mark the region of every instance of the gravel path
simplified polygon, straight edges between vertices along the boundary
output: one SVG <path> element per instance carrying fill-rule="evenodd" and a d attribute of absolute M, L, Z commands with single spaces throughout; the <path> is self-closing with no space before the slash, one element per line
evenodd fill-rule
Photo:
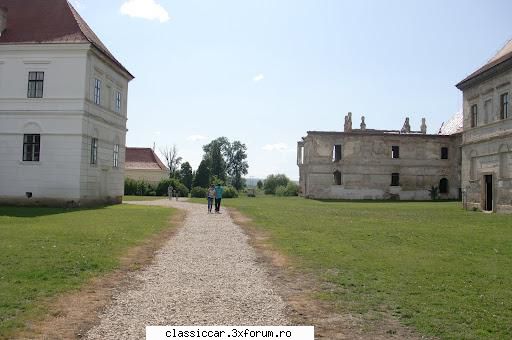
<path fill-rule="evenodd" d="M 132 280 L 134 284 L 130 289 L 118 292 L 113 302 L 100 317 L 101 322 L 87 333 L 87 339 L 140 339 L 145 338 L 145 325 L 180 325 L 184 326 L 207 325 L 289 325 L 285 315 L 285 303 L 272 289 L 272 285 L 264 268 L 258 263 L 255 251 L 248 243 L 248 238 L 237 225 L 235 225 L 225 210 L 220 214 L 207 214 L 207 206 L 189 203 L 162 200 L 136 204 L 171 206 L 186 210 L 187 214 L 183 227 L 158 252 L 152 265 L 134 274 Z"/>

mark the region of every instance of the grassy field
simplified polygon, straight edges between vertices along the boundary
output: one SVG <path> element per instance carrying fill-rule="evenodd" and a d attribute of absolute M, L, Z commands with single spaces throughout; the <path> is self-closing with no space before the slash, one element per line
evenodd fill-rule
<path fill-rule="evenodd" d="M 167 197 L 165 196 L 159 197 L 161 196 L 140 196 L 126 195 L 124 196 L 123 197 L 123 201 L 151 201 L 163 199 L 167 199 Z"/>
<path fill-rule="evenodd" d="M 412 326 L 422 333 L 447 338 L 495 338 L 503 339 L 512 337 L 512 216 L 463 211 L 457 202 L 440 203 L 436 202 L 324 202 L 294 198 L 259 197 L 222 200 L 225 205 L 234 207 L 254 220 L 254 224 L 271 233 L 273 245 L 289 256 L 305 270 L 314 272 L 323 280 L 333 283 L 335 288 L 324 292 L 321 297 L 335 302 L 341 310 L 369 315 L 374 311 L 384 310 L 393 313 L 405 324 Z"/>
<path fill-rule="evenodd" d="M 120 256 L 129 248 L 138 244 L 144 239 L 160 231 L 169 226 L 169 220 L 174 211 L 166 208 L 118 205 L 96 209 L 70 210 L 63 209 L 0 207 L 0 338 L 7 337 L 14 331 L 22 327 L 26 321 L 40 317 L 45 314 L 45 300 L 58 294 L 78 287 L 92 277 L 116 268 Z"/>

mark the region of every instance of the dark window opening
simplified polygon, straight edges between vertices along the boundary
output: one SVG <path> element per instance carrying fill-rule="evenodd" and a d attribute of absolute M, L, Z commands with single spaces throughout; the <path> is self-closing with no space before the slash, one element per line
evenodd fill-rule
<path fill-rule="evenodd" d="M 392 173 L 391 178 L 391 186 L 397 186 L 401 185 L 399 183 L 399 173 Z"/>
<path fill-rule="evenodd" d="M 448 148 L 446 147 L 442 147 L 441 150 L 441 159 L 448 159 Z"/>
<path fill-rule="evenodd" d="M 341 145 L 335 145 L 333 149 L 333 162 L 340 161 L 342 157 L 342 150 Z"/>
<path fill-rule="evenodd" d="M 508 116 L 508 93 L 505 93 L 500 96 L 500 119 L 506 119 Z"/>
<path fill-rule="evenodd" d="M 336 170 L 333 174 L 334 177 L 334 181 L 335 185 L 341 185 L 342 183 L 342 176 L 341 172 L 337 171 Z"/>
<path fill-rule="evenodd" d="M 445 178 L 444 178 L 440 180 L 439 187 L 439 192 L 442 194 L 447 194 L 448 192 L 448 180 Z"/>
<path fill-rule="evenodd" d="M 471 127 L 476 127 L 478 122 L 478 111 L 477 106 L 476 104 L 471 106 Z"/>
<path fill-rule="evenodd" d="M 30 98 L 42 98 L 43 96 L 44 78 L 44 72 L 29 72 L 28 85 L 27 97 Z"/>
<path fill-rule="evenodd" d="M 398 159 L 399 157 L 399 146 L 392 146 L 392 158 L 394 159 Z"/>
<path fill-rule="evenodd" d="M 98 139 L 96 138 L 92 138 L 91 141 L 91 151 L 90 164 L 94 165 L 97 164 L 98 145 Z"/>
<path fill-rule="evenodd" d="M 24 136 L 23 149 L 23 161 L 31 161 L 38 162 L 40 159 L 40 135 L 38 134 L 25 134 Z"/>

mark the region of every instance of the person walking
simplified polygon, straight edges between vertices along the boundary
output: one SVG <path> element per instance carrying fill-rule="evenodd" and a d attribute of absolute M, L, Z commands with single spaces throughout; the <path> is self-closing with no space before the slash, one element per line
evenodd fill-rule
<path fill-rule="evenodd" d="M 208 190 L 207 192 L 208 208 L 208 213 L 212 213 L 212 209 L 215 197 L 215 186 L 212 184 Z"/>
<path fill-rule="evenodd" d="M 223 187 L 219 184 L 217 184 L 215 188 L 215 213 L 220 213 L 220 208 L 223 191 Z"/>

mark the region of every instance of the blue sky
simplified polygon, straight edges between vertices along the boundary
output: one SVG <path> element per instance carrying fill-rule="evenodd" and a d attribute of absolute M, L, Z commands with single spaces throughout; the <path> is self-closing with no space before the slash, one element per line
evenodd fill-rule
<path fill-rule="evenodd" d="M 76 7 L 96 33 L 116 56 L 136 77 L 129 90 L 127 146 L 176 145 L 181 156 L 196 168 L 202 157 L 202 145 L 219 136 L 241 141 L 248 146 L 249 176 L 264 177 L 271 173 L 284 173 L 295 180 L 299 177 L 296 162 L 296 143 L 309 130 L 342 131 L 346 112 L 352 111 L 356 127 L 364 113 L 368 128 L 401 129 L 405 117 L 410 117 L 412 129 L 419 129 L 422 117 L 427 118 L 428 133 L 436 133 L 442 123 L 460 109 L 463 95 L 453 86 L 484 63 L 512 37 L 510 21 L 512 1 L 351 1 L 319 0 L 128 0 L 74 0 Z"/>

